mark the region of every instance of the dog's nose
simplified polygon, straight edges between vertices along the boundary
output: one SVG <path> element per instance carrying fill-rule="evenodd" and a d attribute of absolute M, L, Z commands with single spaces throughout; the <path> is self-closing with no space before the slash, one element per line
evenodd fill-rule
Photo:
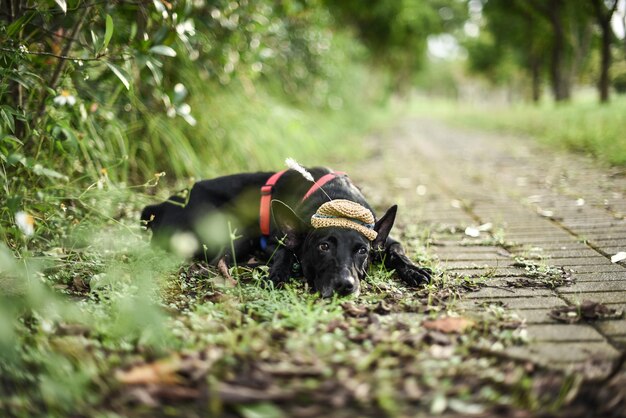
<path fill-rule="evenodd" d="M 354 278 L 350 276 L 349 277 L 340 279 L 336 284 L 335 287 L 335 291 L 341 295 L 346 295 L 350 294 L 354 292 L 356 285 L 355 287 L 356 282 Z"/>

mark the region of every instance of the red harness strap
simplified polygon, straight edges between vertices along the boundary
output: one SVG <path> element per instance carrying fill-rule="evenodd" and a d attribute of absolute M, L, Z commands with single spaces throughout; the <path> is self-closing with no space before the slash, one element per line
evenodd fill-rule
<path fill-rule="evenodd" d="M 308 197 L 327 183 L 337 177 L 341 175 L 347 174 L 343 172 L 332 172 L 323 176 L 315 182 L 311 188 L 307 192 L 302 199 L 302 201 L 306 200 Z"/>
<path fill-rule="evenodd" d="M 272 175 L 267 181 L 265 185 L 261 187 L 260 216 L 260 227 L 262 235 L 267 236 L 270 234 L 270 223 L 271 203 L 273 188 L 278 180 L 287 170 L 283 170 Z"/>
<path fill-rule="evenodd" d="M 261 187 L 260 216 L 260 226 L 261 234 L 266 237 L 270 235 L 271 213 L 271 204 L 273 188 L 279 179 L 287 170 L 283 170 L 272 175 L 267 181 L 265 185 Z M 306 193 L 301 200 L 303 202 L 323 186 L 338 176 L 347 174 L 343 172 L 332 172 L 323 176 L 316 181 Z"/>

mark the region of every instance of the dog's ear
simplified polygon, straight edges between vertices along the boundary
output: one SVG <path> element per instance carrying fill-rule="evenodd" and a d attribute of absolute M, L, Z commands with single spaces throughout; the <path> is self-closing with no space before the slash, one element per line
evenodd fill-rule
<path fill-rule="evenodd" d="M 284 244 L 287 248 L 294 249 L 301 243 L 307 228 L 305 222 L 298 217 L 294 210 L 283 202 L 276 200 L 272 201 L 272 216 L 279 230 L 285 237 Z"/>
<path fill-rule="evenodd" d="M 397 205 L 392 205 L 386 212 L 374 225 L 374 229 L 377 233 L 377 237 L 372 244 L 373 249 L 377 250 L 379 249 L 383 249 L 386 241 L 393 226 L 395 219 L 397 211 Z"/>

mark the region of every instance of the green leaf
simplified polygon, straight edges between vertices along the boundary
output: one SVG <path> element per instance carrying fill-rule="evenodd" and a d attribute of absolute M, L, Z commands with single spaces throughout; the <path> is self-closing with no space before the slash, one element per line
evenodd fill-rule
<path fill-rule="evenodd" d="M 113 21 L 110 15 L 106 15 L 106 26 L 103 45 L 103 49 L 106 49 L 112 37 L 114 29 L 114 26 Z"/>
<path fill-rule="evenodd" d="M 90 30 L 91 40 L 92 40 L 92 44 L 94 51 L 96 54 L 99 53 L 100 49 L 100 45 L 98 37 L 93 30 Z"/>
<path fill-rule="evenodd" d="M 15 124 L 14 119 L 12 114 L 8 112 L 4 109 L 0 109 L 0 114 L 11 132 L 15 133 Z"/>
<path fill-rule="evenodd" d="M 55 0 L 55 1 L 57 4 L 62 10 L 66 15 L 67 12 L 67 5 L 65 0 Z"/>
<path fill-rule="evenodd" d="M 19 163 L 23 165 L 24 166 L 26 166 L 26 159 L 22 154 L 18 153 L 14 153 L 9 155 L 7 159 L 7 163 L 11 166 L 15 165 Z"/>
<path fill-rule="evenodd" d="M 152 74 L 154 80 L 157 85 L 161 85 L 163 77 L 163 76 L 162 72 L 158 66 L 158 63 L 155 64 L 156 59 L 152 58 L 151 58 L 146 61 L 146 66 L 148 67 Z"/>
<path fill-rule="evenodd" d="M 23 15 L 18 19 L 9 25 L 6 30 L 8 37 L 11 38 L 18 32 L 35 16 L 35 12 L 30 12 Z"/>
<path fill-rule="evenodd" d="M 12 135 L 5 135 L 0 139 L 0 143 L 5 143 L 12 142 L 23 146 L 24 144 L 21 140 L 16 137 Z"/>
<path fill-rule="evenodd" d="M 109 62 L 106 62 L 106 64 L 111 70 L 120 80 L 122 83 L 126 88 L 128 90 L 130 89 L 130 85 L 127 74 L 119 67 Z"/>
<path fill-rule="evenodd" d="M 286 416 L 277 406 L 268 402 L 261 402 L 261 403 L 245 405 L 238 405 L 237 408 L 238 412 L 245 418 L 281 418 Z"/>
<path fill-rule="evenodd" d="M 38 175 L 42 175 L 51 178 L 57 179 L 68 180 L 68 177 L 54 170 L 43 167 L 41 164 L 36 164 L 33 168 L 33 172 Z"/>
<path fill-rule="evenodd" d="M 150 47 L 150 52 L 164 56 L 175 57 L 177 54 L 175 50 L 168 46 L 162 45 L 158 45 L 151 48 Z"/>

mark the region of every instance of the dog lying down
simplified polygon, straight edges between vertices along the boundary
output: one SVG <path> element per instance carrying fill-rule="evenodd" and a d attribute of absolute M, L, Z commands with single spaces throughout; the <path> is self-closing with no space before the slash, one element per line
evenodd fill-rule
<path fill-rule="evenodd" d="M 431 270 L 414 265 L 405 254 L 401 244 L 389 236 L 396 216 L 397 206 L 392 206 L 381 218 L 376 219 L 371 208 L 360 191 L 345 174 L 324 168 L 313 168 L 309 170 L 296 166 L 297 170 L 291 169 L 276 173 L 266 172 L 236 174 L 197 182 L 186 196 L 174 196 L 160 204 L 147 206 L 141 214 L 142 224 L 153 231 L 152 243 L 171 251 L 216 263 L 222 259 L 231 264 L 253 258 L 270 264 L 269 277 L 276 285 L 285 282 L 291 277 L 302 277 L 325 298 L 336 293 L 340 295 L 356 294 L 371 262 L 383 262 L 386 268 L 395 270 L 400 279 L 410 286 L 419 286 L 429 282 Z"/>

